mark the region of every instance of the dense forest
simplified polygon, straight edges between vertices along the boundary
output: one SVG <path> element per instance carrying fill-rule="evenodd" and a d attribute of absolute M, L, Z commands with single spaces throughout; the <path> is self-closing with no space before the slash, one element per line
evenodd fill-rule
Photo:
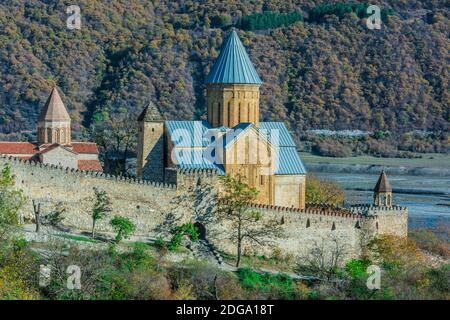
<path fill-rule="evenodd" d="M 73 3 L 67 0 L 3 0 L 0 5 L 0 139 L 28 139 L 35 126 L 37 115 L 54 84 L 59 86 L 74 121 L 73 129 L 77 138 L 87 137 L 95 126 L 109 127 L 115 117 L 133 119 L 148 101 L 154 101 L 167 119 L 198 119 L 205 116 L 204 80 L 217 56 L 230 24 L 236 24 L 241 18 L 269 11 L 279 13 L 292 18 L 280 19 L 280 28 L 252 31 L 239 30 L 239 34 L 263 80 L 261 108 L 263 120 L 285 121 L 299 141 L 304 140 L 306 129 L 357 129 L 375 132 L 377 137 L 367 139 L 375 146 L 392 145 L 391 149 L 410 151 L 418 144 L 424 146 L 418 151 L 449 152 L 450 95 L 449 86 L 449 10 L 444 0 L 376 1 L 390 15 L 385 15 L 381 30 L 369 30 L 360 12 L 323 12 L 337 7 L 323 6 L 337 1 L 289 0 L 232 0 L 224 2 L 216 0 L 153 0 L 119 0 L 115 1 L 77 0 L 81 8 L 82 30 L 69 30 L 66 25 L 67 7 Z M 328 140 L 312 138 L 316 150 L 327 149 Z M 342 140 L 337 146 L 348 148 Z M 314 19 L 307 20 L 311 11 Z M 422 142 L 416 144 L 414 137 Z"/>

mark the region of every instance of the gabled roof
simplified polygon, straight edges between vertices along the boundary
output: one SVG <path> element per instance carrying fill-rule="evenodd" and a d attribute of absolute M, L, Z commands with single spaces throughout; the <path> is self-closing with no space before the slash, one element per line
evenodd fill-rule
<path fill-rule="evenodd" d="M 206 121 L 164 121 L 170 138 L 172 142 L 175 147 L 205 147 L 211 142 L 206 139 L 205 135 L 206 131 L 210 130 L 211 128 L 210 124 Z"/>
<path fill-rule="evenodd" d="M 103 172 L 103 169 L 100 162 L 97 160 L 78 160 L 77 163 L 78 169 L 84 171 L 90 171 Z"/>
<path fill-rule="evenodd" d="M 267 134 L 269 140 L 272 144 L 277 145 L 281 147 L 297 147 L 289 131 L 286 126 L 283 122 L 260 122 L 259 129 L 263 134 Z"/>
<path fill-rule="evenodd" d="M 77 153 L 82 154 L 99 154 L 99 151 L 96 143 L 88 142 L 72 142 L 71 145 L 72 149 Z"/>
<path fill-rule="evenodd" d="M 384 171 L 383 169 L 382 171 L 376 185 L 373 191 L 378 193 L 381 192 L 392 192 L 392 188 L 388 180 L 387 176 Z"/>
<path fill-rule="evenodd" d="M 58 144 L 54 143 L 56 144 L 53 144 L 41 151 L 39 154 L 45 154 L 50 152 L 58 148 L 60 148 L 64 150 L 73 154 L 77 154 L 77 153 L 66 146 Z"/>
<path fill-rule="evenodd" d="M 179 167 L 183 169 L 216 169 L 223 173 L 223 165 L 212 163 L 209 159 L 207 155 L 212 143 L 225 144 L 225 147 L 235 140 L 244 132 L 251 128 L 253 128 L 261 133 L 263 138 L 267 137 L 269 142 L 276 150 L 278 158 L 276 169 L 276 175 L 302 175 L 306 174 L 306 170 L 297 151 L 295 144 L 289 132 L 284 123 L 278 122 L 263 122 L 257 127 L 249 123 L 242 123 L 232 129 L 226 128 L 226 133 L 217 140 L 213 142 L 208 138 L 212 138 L 210 132 L 216 129 L 220 131 L 224 128 L 211 128 L 210 124 L 206 121 L 166 121 L 165 123 L 169 137 L 173 144 Z"/>
<path fill-rule="evenodd" d="M 62 101 L 58 91 L 56 87 L 54 87 L 47 101 L 38 118 L 38 121 L 69 121 L 71 120 L 68 112 L 65 106 Z"/>
<path fill-rule="evenodd" d="M 296 148 L 290 147 L 281 147 L 277 149 L 278 155 L 278 160 L 276 166 L 276 174 L 283 175 L 289 175 L 306 174 L 306 170 L 301 160 L 298 152 Z"/>
<path fill-rule="evenodd" d="M 235 30 L 233 30 L 224 43 L 221 50 L 220 54 L 206 80 L 207 84 L 215 83 L 220 84 L 262 84 L 262 81 L 259 76 Z"/>
<path fill-rule="evenodd" d="M 29 142 L 0 142 L 0 154 L 8 154 L 12 155 L 16 154 L 21 155 L 19 154 L 26 155 L 33 155 L 39 152 L 39 149 L 37 145 Z"/>
<path fill-rule="evenodd" d="M 241 123 L 236 126 L 230 130 L 226 131 L 228 132 L 222 136 L 216 143 L 223 146 L 223 148 L 227 148 L 228 147 L 238 140 L 241 135 L 245 132 L 253 127 L 254 126 L 250 123 Z"/>
<path fill-rule="evenodd" d="M 149 102 L 142 112 L 138 118 L 138 122 L 144 121 L 148 122 L 153 121 L 163 121 L 163 118 L 161 114 L 154 103 L 153 102 Z"/>
<path fill-rule="evenodd" d="M 45 153 L 53 149 L 60 144 L 46 144 L 38 146 L 38 145 L 33 143 L 27 142 L 0 142 L 0 154 L 21 155 L 33 155 L 41 153 Z M 84 142 L 73 142 L 69 145 L 64 145 L 62 146 L 76 153 L 81 154 L 99 154 L 99 152 L 96 143 Z"/>
<path fill-rule="evenodd" d="M 213 169 L 218 170 L 219 174 L 224 174 L 224 170 L 223 165 L 214 163 L 210 159 L 207 155 L 207 149 L 179 148 L 174 149 L 174 154 L 176 158 L 177 163 L 176 165 L 181 169 Z"/>

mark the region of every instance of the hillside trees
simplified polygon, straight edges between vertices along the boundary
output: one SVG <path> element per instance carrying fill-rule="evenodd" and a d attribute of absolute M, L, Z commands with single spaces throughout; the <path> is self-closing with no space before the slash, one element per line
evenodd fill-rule
<path fill-rule="evenodd" d="M 291 1 L 262 2 L 234 1 L 230 3 L 186 0 L 181 3 L 164 0 L 159 2 L 157 8 L 148 0 L 132 0 L 126 4 L 107 2 L 77 1 L 82 9 L 83 26 L 81 31 L 68 31 L 65 26 L 66 17 L 64 2 L 51 5 L 42 0 L 31 3 L 24 0 L 17 0 L 15 7 L 4 1 L 0 5 L 0 101 L 0 133 L 11 135 L 0 139 L 32 139 L 37 116 L 54 84 L 60 86 L 64 101 L 73 119 L 74 139 L 79 139 L 84 128 L 92 124 L 109 126 L 107 118 L 123 107 L 129 115 L 130 123 L 149 100 L 154 101 L 167 119 L 201 119 L 205 117 L 204 80 L 228 31 L 208 28 L 207 21 L 216 16 L 244 17 L 267 11 L 284 13 L 306 11 L 322 4 L 309 1 Z M 382 8 L 393 8 L 395 14 L 387 18 L 380 30 L 370 31 L 356 14 L 345 14 L 340 18 L 333 14 L 322 15 L 319 23 L 295 23 L 285 27 L 255 33 L 238 31 L 264 83 L 261 89 L 261 120 L 286 121 L 298 139 L 305 130 L 319 128 L 377 130 L 389 131 L 399 135 L 415 130 L 448 132 L 450 96 L 448 88 L 449 70 L 447 62 L 449 22 L 448 8 L 440 1 L 414 1 L 384 1 Z M 426 147 L 445 152 L 449 147 L 441 144 L 434 146 L 427 143 Z M 392 139 L 384 143 L 397 146 L 399 139 Z"/>
<path fill-rule="evenodd" d="M 306 202 L 314 204 L 324 204 L 341 205 L 345 198 L 344 192 L 341 187 L 337 184 L 333 182 L 321 179 L 319 179 L 312 174 L 308 174 L 306 181 Z"/>
<path fill-rule="evenodd" d="M 298 21 L 302 21 L 303 19 L 302 15 L 298 12 L 282 13 L 277 12 L 265 11 L 266 12 L 253 14 L 248 16 L 242 17 L 237 21 L 235 26 L 240 29 L 248 31 L 261 30 L 271 29 L 289 25 Z"/>

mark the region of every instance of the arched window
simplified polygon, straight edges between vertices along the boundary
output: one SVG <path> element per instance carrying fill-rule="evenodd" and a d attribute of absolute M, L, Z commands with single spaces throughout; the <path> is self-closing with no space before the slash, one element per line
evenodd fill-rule
<path fill-rule="evenodd" d="M 311 224 L 310 225 L 310 220 L 308 217 L 306 224 L 306 228 L 309 228 Z"/>
<path fill-rule="evenodd" d="M 221 107 L 221 103 L 218 103 L 218 120 L 219 124 L 222 124 L 223 122 L 223 113 L 221 109 L 222 109 Z"/>
<path fill-rule="evenodd" d="M 333 222 L 331 230 L 333 231 L 337 229 L 336 228 L 335 222 Z"/>
<path fill-rule="evenodd" d="M 231 113 L 232 113 L 231 106 L 230 102 L 228 102 L 228 126 L 231 127 L 231 118 L 232 120 Z"/>
<path fill-rule="evenodd" d="M 247 118 L 247 122 L 251 122 L 251 103 L 248 103 Z"/>
<path fill-rule="evenodd" d="M 65 129 L 61 129 L 60 132 L 60 141 L 61 143 L 65 143 L 66 142 L 65 139 Z"/>
<path fill-rule="evenodd" d="M 53 141 L 52 133 L 52 129 L 51 128 L 47 128 L 47 142 L 50 143 Z"/>
<path fill-rule="evenodd" d="M 238 106 L 238 111 L 237 109 L 238 113 L 238 125 L 241 121 L 241 103 L 239 103 Z"/>

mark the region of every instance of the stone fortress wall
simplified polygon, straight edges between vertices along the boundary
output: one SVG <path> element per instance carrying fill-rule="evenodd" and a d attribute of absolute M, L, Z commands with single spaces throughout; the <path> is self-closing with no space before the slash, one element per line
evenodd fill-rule
<path fill-rule="evenodd" d="M 198 215 L 200 205 L 191 200 L 188 190 L 197 185 L 201 192 L 207 192 L 205 186 L 214 186 L 218 183 L 216 174 L 209 170 L 174 170 L 170 172 L 172 184 L 158 183 L 91 172 L 87 172 L 27 162 L 16 158 L 0 157 L 0 169 L 8 162 L 16 179 L 16 186 L 24 191 L 27 201 L 23 214 L 26 219 L 33 219 L 32 200 L 42 204 L 42 214 L 50 213 L 59 202 L 66 206 L 63 224 L 76 229 L 90 231 L 92 223 L 90 215 L 94 198 L 93 187 L 107 192 L 113 203 L 113 211 L 110 216 L 119 215 L 129 217 L 137 226 L 136 235 L 156 238 L 162 234 L 160 228 L 172 214 L 181 211 L 184 218 L 182 222 L 202 220 Z M 404 206 L 387 208 L 368 206 L 361 206 L 345 209 L 334 207 L 310 206 L 305 209 L 296 209 L 265 205 L 252 205 L 253 209 L 260 211 L 264 217 L 279 221 L 284 235 L 281 239 L 271 239 L 271 243 L 265 247 L 255 246 L 244 247 L 244 253 L 270 256 L 276 250 L 281 251 L 283 255 L 304 256 L 314 247 L 323 246 L 332 247 L 335 241 L 345 247 L 345 256 L 349 258 L 359 255 L 362 243 L 376 234 L 392 234 L 407 236 L 407 210 Z M 216 232 L 225 226 L 204 222 L 208 240 L 220 250 L 234 254 L 235 247 Z M 111 232 L 109 218 L 99 222 L 96 231 Z M 201 195 L 206 203 L 211 201 Z"/>

